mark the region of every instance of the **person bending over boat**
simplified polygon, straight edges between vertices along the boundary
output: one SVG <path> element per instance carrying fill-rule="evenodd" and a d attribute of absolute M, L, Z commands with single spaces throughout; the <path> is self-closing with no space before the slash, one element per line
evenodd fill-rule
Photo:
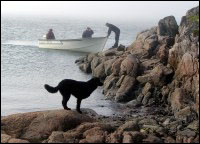
<path fill-rule="evenodd" d="M 92 29 L 88 27 L 87 28 L 84 32 L 83 31 L 82 38 L 91 38 L 94 33 Z"/>
<path fill-rule="evenodd" d="M 115 33 L 115 44 L 111 47 L 113 48 L 118 47 L 119 38 L 120 34 L 120 29 L 114 25 L 109 23 L 106 23 L 106 26 L 109 28 L 108 31 L 107 37 L 109 37 L 112 31 Z"/>
<path fill-rule="evenodd" d="M 55 37 L 52 29 L 49 29 L 48 33 L 46 35 L 46 39 L 55 39 Z"/>

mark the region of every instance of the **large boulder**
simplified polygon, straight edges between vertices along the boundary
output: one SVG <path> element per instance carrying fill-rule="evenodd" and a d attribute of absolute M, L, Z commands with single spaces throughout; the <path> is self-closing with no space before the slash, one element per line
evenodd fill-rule
<path fill-rule="evenodd" d="M 122 82 L 119 89 L 118 89 L 116 94 L 115 101 L 120 102 L 125 102 L 132 99 L 130 96 L 131 92 L 132 88 L 133 90 L 133 86 L 134 86 L 136 81 L 135 78 L 127 75 L 128 76 L 122 76 L 123 78 Z"/>
<path fill-rule="evenodd" d="M 154 27 L 148 30 L 143 31 L 138 34 L 135 41 L 134 40 L 133 44 L 127 49 L 132 52 L 131 53 L 136 55 L 140 57 L 144 56 L 145 55 L 152 55 L 154 50 L 155 50 L 158 44 L 157 27 Z"/>
<path fill-rule="evenodd" d="M 118 76 L 119 76 L 120 72 L 120 68 L 121 64 L 124 59 L 123 58 L 120 58 L 116 59 L 116 60 L 112 65 L 112 69 L 111 69 L 113 73 L 113 75 Z"/>
<path fill-rule="evenodd" d="M 167 76 L 168 76 L 172 74 L 173 74 L 173 70 L 172 69 L 161 64 L 157 65 L 153 70 L 149 71 L 150 72 L 141 76 L 138 76 L 136 79 L 142 84 L 144 84 L 148 82 L 152 83 L 157 86 L 162 86 L 166 83 L 167 79 L 166 80 Z"/>
<path fill-rule="evenodd" d="M 106 76 L 108 76 L 112 74 L 112 64 L 117 60 L 114 58 L 112 59 L 110 59 L 104 62 L 104 67 Z"/>
<path fill-rule="evenodd" d="M 21 114 L 17 114 L 8 116 L 2 118 L 1 121 L 4 125 L 0 128 L 3 130 L 8 134 L 13 137 L 16 138 L 25 139 L 31 142 L 40 142 L 45 139 L 47 139 L 49 135 L 50 136 L 53 131 L 65 131 L 76 127 L 82 123 L 85 122 L 92 122 L 96 121 L 94 120 L 88 116 L 83 114 L 79 114 L 79 113 L 75 111 L 59 110 L 53 110 L 51 111 L 33 112 Z"/>
<path fill-rule="evenodd" d="M 106 97 L 110 97 L 113 98 L 116 94 L 116 90 L 115 92 L 116 86 L 117 81 L 118 83 L 119 77 L 115 76 L 113 74 L 107 77 L 106 78 L 104 82 L 103 89 L 104 95 L 108 96 Z"/>
<path fill-rule="evenodd" d="M 177 33 L 178 35 L 178 26 L 174 16 L 167 16 L 169 17 L 164 17 L 166 18 L 162 19 L 159 21 L 157 31 L 158 35 L 163 36 L 168 36 L 175 37 L 176 35 Z"/>
<path fill-rule="evenodd" d="M 137 75 L 138 67 L 139 60 L 133 55 L 128 55 L 122 62 L 120 68 L 120 74 L 124 75 L 128 75 L 134 77 Z"/>
<path fill-rule="evenodd" d="M 104 63 L 102 63 L 98 65 L 92 72 L 93 76 L 103 79 L 106 77 L 104 65 Z"/>

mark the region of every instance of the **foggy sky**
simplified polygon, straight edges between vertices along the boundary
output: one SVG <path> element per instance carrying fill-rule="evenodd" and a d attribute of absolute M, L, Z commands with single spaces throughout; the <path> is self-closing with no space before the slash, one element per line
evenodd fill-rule
<path fill-rule="evenodd" d="M 93 19 L 116 20 L 138 20 L 147 19 L 158 20 L 166 16 L 174 15 L 179 22 L 181 18 L 184 14 L 185 16 L 186 11 L 194 7 L 199 5 L 199 1 L 168 1 L 170 2 L 162 1 L 158 2 L 132 1 L 115 1 L 117 2 L 111 1 L 79 1 L 81 2 L 75 1 L 62 1 L 58 2 L 52 1 L 13 1 L 2 1 L 1 4 L 1 11 L 2 15 L 37 15 L 44 16 L 71 17 L 80 18 Z"/>

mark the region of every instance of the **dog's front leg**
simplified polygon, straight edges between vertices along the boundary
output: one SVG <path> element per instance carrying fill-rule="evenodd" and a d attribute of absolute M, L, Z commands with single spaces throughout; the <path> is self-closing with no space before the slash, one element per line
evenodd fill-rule
<path fill-rule="evenodd" d="M 80 113 L 82 114 L 81 110 L 80 109 L 82 99 L 77 99 L 77 106 L 76 110 Z"/>

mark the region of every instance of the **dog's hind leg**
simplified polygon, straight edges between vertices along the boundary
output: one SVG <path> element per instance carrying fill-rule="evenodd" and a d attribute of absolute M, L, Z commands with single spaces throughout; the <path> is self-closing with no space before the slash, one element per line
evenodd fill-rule
<path fill-rule="evenodd" d="M 67 107 L 67 103 L 70 97 L 67 98 L 63 97 L 62 104 L 64 109 L 67 110 L 71 110 L 71 109 Z"/>
<path fill-rule="evenodd" d="M 71 110 L 71 109 L 67 107 L 67 103 L 70 98 L 70 94 L 65 92 L 61 92 L 63 91 L 60 92 L 63 97 L 62 104 L 64 109 L 67 110 Z"/>
<path fill-rule="evenodd" d="M 80 107 L 82 99 L 77 99 L 77 105 L 76 110 L 80 113 L 82 113 L 80 109 Z"/>

